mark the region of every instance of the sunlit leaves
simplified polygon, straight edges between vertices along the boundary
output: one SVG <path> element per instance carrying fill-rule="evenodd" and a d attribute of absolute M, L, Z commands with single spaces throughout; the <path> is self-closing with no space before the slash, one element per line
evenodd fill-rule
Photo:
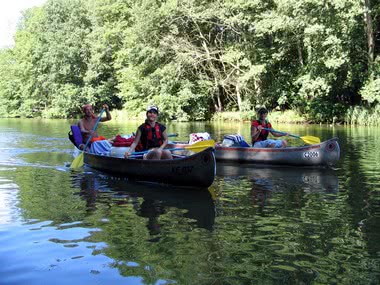
<path fill-rule="evenodd" d="M 380 78 L 375 78 L 377 79 L 370 79 L 367 83 L 363 88 L 360 93 L 363 99 L 369 102 L 369 103 L 373 103 L 375 102 L 380 103 Z"/>

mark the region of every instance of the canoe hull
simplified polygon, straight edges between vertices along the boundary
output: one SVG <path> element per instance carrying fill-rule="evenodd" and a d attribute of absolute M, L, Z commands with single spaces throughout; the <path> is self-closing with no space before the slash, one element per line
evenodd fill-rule
<path fill-rule="evenodd" d="M 340 158 L 340 148 L 337 137 L 318 144 L 299 147 L 275 148 L 263 148 L 241 147 L 229 147 L 215 146 L 215 157 L 217 161 L 229 162 L 230 163 L 248 163 L 257 164 L 280 165 L 303 166 L 330 166 L 336 164 Z M 179 148 L 188 146 L 188 144 L 178 143 L 167 146 L 171 148 Z"/>
<path fill-rule="evenodd" d="M 215 160 L 214 151 L 211 147 L 204 151 L 184 158 L 179 158 L 171 160 L 154 160 L 128 159 L 84 153 L 84 163 L 93 168 L 106 172 L 130 178 L 134 180 L 141 181 L 155 182 L 190 187 L 194 187 L 201 188 L 208 187 L 213 183 L 215 176 Z"/>
<path fill-rule="evenodd" d="M 334 138 L 327 141 L 325 141 L 319 144 L 299 147 L 275 148 L 254 148 L 232 147 L 227 147 L 217 146 L 215 153 L 216 160 L 243 163 L 256 163 L 267 164 L 284 165 L 307 166 L 311 166 L 334 165 L 340 159 L 340 147 L 337 138 Z"/>

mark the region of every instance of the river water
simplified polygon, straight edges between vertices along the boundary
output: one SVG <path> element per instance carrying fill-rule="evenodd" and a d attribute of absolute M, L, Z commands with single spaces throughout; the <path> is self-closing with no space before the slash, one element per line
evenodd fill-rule
<path fill-rule="evenodd" d="M 323 140 L 338 136 L 341 147 L 341 161 L 333 168 L 269 167 L 225 164 L 217 163 L 217 177 L 208 191 L 194 192 L 174 187 L 130 182 L 86 168 L 73 172 L 67 167 L 73 159 L 73 148 L 67 138 L 70 121 L 60 120 L 40 120 L 0 119 L 0 284 L 249 284 L 380 284 L 380 274 L 380 128 L 332 126 L 275 126 L 280 130 L 296 134 L 318 136 Z M 240 133 L 249 138 L 249 124 L 177 123 L 169 123 L 167 133 L 179 133 L 178 140 L 188 140 L 188 133 L 208 131 L 218 141 L 226 134 Z M 127 134 L 135 131 L 138 123 L 123 123 L 111 121 L 101 125 L 98 132 L 108 137 L 118 134 Z M 291 145 L 300 145 L 302 141 L 290 140 Z"/>

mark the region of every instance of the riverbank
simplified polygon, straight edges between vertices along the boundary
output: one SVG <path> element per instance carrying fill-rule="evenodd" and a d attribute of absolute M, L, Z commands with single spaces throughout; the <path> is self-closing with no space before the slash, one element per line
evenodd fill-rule
<path fill-rule="evenodd" d="M 283 124 L 317 124 L 340 125 L 350 125 L 373 126 L 380 126 L 380 105 L 370 108 L 359 106 L 347 108 L 344 115 L 339 117 L 335 116 L 327 121 L 312 121 L 305 115 L 301 115 L 294 110 L 278 111 L 270 112 L 268 118 L 272 123 Z M 257 116 L 255 111 L 247 111 L 245 112 L 217 112 L 211 117 L 210 121 L 231 122 L 249 122 Z M 127 110 L 123 109 L 119 110 L 111 109 L 112 120 L 121 122 L 136 121 L 140 122 L 145 120 L 146 116 L 145 112 L 140 112 L 137 116 Z M 191 118 L 187 121 L 179 120 L 176 118 L 169 118 L 163 111 L 160 115 L 160 121 L 165 122 L 173 121 L 174 122 L 193 122 L 198 121 Z M 80 119 L 81 114 L 77 114 L 75 117 L 67 118 L 70 119 Z M 7 113 L 3 113 L 0 118 L 11 118 L 15 116 L 3 116 Z M 37 116 L 28 118 L 42 118 Z"/>
<path fill-rule="evenodd" d="M 278 111 L 270 112 L 269 117 L 270 121 L 274 123 L 295 124 L 305 124 L 309 123 L 306 117 L 302 116 L 291 110 L 283 111 L 284 112 Z M 243 122 L 250 121 L 256 118 L 256 114 L 255 111 L 249 111 L 245 112 L 218 112 L 214 114 L 210 121 L 238 122 Z M 127 111 L 123 110 L 112 110 L 113 120 L 122 121 L 141 121 L 145 120 L 145 113 L 143 112 L 136 116 L 131 116 Z M 166 117 L 161 117 L 164 122 Z"/>
<path fill-rule="evenodd" d="M 270 121 L 275 123 L 294 124 L 303 124 L 308 123 L 307 119 L 304 117 L 291 110 L 282 112 L 278 111 L 271 112 L 267 115 Z M 212 119 L 214 121 L 251 121 L 257 117 L 256 112 L 252 111 L 246 112 L 220 112 L 215 114 Z"/>
<path fill-rule="evenodd" d="M 351 107 L 346 110 L 344 117 L 333 117 L 330 121 L 326 122 L 313 122 L 309 120 L 306 116 L 298 114 L 298 113 L 292 110 L 282 111 L 274 111 L 269 113 L 268 116 L 269 120 L 273 123 L 284 124 L 298 124 L 321 123 L 336 125 L 353 125 L 376 126 L 380 126 L 380 107 L 379 105 L 372 108 L 368 108 L 361 106 Z M 223 112 L 217 113 L 213 116 L 212 120 L 217 121 L 250 121 L 254 118 L 256 118 L 255 112 L 251 111 L 247 112 Z"/>
<path fill-rule="evenodd" d="M 270 122 L 278 124 L 299 124 L 322 123 L 332 125 L 355 125 L 376 126 L 380 126 L 380 106 L 376 106 L 373 108 L 368 108 L 361 106 L 354 107 L 347 108 L 345 115 L 342 117 L 334 117 L 328 122 L 314 122 L 309 120 L 305 115 L 301 115 L 294 110 L 278 111 L 270 112 L 268 116 Z M 247 111 L 245 112 L 217 112 L 212 116 L 211 121 L 234 122 L 243 122 L 250 121 L 257 116 L 255 111 Z M 133 116 L 125 110 L 112 110 L 113 119 L 119 121 L 141 121 L 145 120 L 145 113 L 141 112 L 138 116 Z M 172 121 L 166 118 L 163 113 L 161 117 L 161 121 Z"/>

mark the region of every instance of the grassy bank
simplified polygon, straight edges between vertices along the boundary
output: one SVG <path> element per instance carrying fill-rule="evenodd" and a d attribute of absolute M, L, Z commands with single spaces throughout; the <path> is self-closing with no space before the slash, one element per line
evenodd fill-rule
<path fill-rule="evenodd" d="M 268 115 L 269 120 L 274 123 L 299 124 L 307 123 L 307 119 L 299 115 L 295 112 L 291 110 L 288 110 L 283 112 L 278 111 L 270 112 Z M 220 112 L 215 114 L 212 119 L 214 121 L 250 121 L 257 117 L 256 112 L 252 111 L 247 112 Z"/>
<path fill-rule="evenodd" d="M 361 106 L 351 107 L 347 109 L 345 114 L 341 119 L 333 118 L 329 124 L 361 125 L 372 126 L 380 126 L 380 105 L 378 105 L 373 108 L 366 108 Z M 273 123 L 296 124 L 301 124 L 310 123 L 306 117 L 298 114 L 292 110 L 285 111 L 273 111 L 268 114 L 269 121 Z M 224 112 L 216 113 L 211 120 L 216 121 L 250 121 L 257 117 L 256 113 L 252 111 L 247 112 Z"/>
<path fill-rule="evenodd" d="M 270 121 L 274 123 L 281 123 L 300 124 L 307 123 L 307 119 L 297 114 L 291 110 L 287 110 L 289 111 L 281 112 L 277 111 L 269 113 L 268 117 L 269 117 Z M 215 113 L 211 120 L 214 121 L 224 121 L 229 122 L 250 121 L 256 117 L 255 111 L 250 111 L 248 112 L 221 112 Z M 145 113 L 143 112 L 136 116 L 132 116 L 125 110 L 112 110 L 111 112 L 114 120 L 123 121 L 132 120 L 141 121 L 145 120 Z"/>
<path fill-rule="evenodd" d="M 322 123 L 334 124 L 376 126 L 380 126 L 380 104 L 372 108 L 366 108 L 362 106 L 351 107 L 347 109 L 345 114 L 339 118 L 334 118 L 329 122 L 324 122 Z M 269 122 L 283 124 L 305 124 L 312 123 L 304 116 L 300 115 L 291 109 L 286 111 L 275 111 L 268 113 Z M 214 114 L 211 121 L 239 122 L 250 121 L 258 116 L 254 111 L 248 111 L 246 112 L 219 112 Z M 111 114 L 114 121 L 144 121 L 146 117 L 145 112 L 142 112 L 136 116 L 124 109 L 118 110 L 112 109 Z M 16 116 L 9 115 L 5 112 L 1 114 L 0 118 L 13 118 Z M 159 119 L 164 122 L 167 121 L 163 113 Z M 80 119 L 82 115 L 78 114 L 70 119 Z M 94 114 L 98 114 L 97 110 Z M 34 118 L 40 118 L 39 116 Z"/>
<path fill-rule="evenodd" d="M 344 121 L 345 121 L 345 124 L 352 125 L 357 125 L 376 126 L 380 126 L 380 105 L 378 105 L 372 109 L 368 109 L 360 106 L 354 107 L 349 108 L 346 113 Z"/>

